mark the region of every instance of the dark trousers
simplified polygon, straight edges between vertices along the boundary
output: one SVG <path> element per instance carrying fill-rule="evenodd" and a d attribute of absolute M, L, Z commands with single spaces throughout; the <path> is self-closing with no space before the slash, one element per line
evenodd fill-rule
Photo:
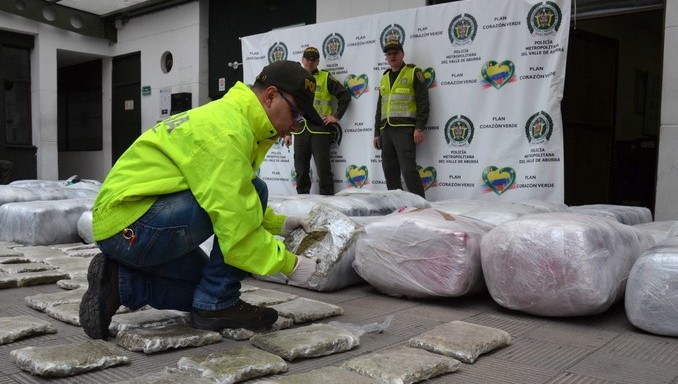
<path fill-rule="evenodd" d="M 334 185 L 330 159 L 330 146 L 333 135 L 321 133 L 313 134 L 306 130 L 294 136 L 294 159 L 296 175 L 297 189 L 297 194 L 309 194 L 311 187 L 311 180 L 309 176 L 310 170 L 310 160 L 312 155 L 314 160 L 319 180 L 319 195 L 334 195 Z"/>
<path fill-rule="evenodd" d="M 413 137 L 414 131 L 414 127 L 393 127 L 387 124 L 381 131 L 382 166 L 388 190 L 398 189 L 402 189 L 401 176 L 401 171 L 408 191 L 425 198 L 425 193 L 417 167 L 416 160 L 416 145 Z"/>

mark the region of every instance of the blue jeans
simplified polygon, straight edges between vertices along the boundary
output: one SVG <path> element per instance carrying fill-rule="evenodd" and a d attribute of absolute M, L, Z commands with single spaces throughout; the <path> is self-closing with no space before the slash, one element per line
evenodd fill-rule
<path fill-rule="evenodd" d="M 97 243 L 100 249 L 119 263 L 119 289 L 121 304 L 135 310 L 147 304 L 157 309 L 172 309 L 190 312 L 192 308 L 204 310 L 217 310 L 229 307 L 239 299 L 241 282 L 249 273 L 225 263 L 216 236 L 209 256 L 198 246 L 214 234 L 210 217 L 200 206 L 191 192 L 187 191 L 161 196 L 142 217 L 127 227 L 134 231 L 136 238 L 133 244 L 120 233 Z M 263 210 L 265 212 L 268 196 L 268 188 L 263 180 L 256 178 L 252 181 L 260 198 Z"/>

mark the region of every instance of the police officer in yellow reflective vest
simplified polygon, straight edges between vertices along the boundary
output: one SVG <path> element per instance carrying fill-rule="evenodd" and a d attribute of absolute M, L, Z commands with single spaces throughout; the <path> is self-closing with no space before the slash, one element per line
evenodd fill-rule
<path fill-rule="evenodd" d="M 337 124 L 346 111 L 351 100 L 351 96 L 340 82 L 338 81 L 326 70 L 318 70 L 318 66 L 320 57 L 318 49 L 314 47 L 309 47 L 304 50 L 302 61 L 302 66 L 316 78 L 316 89 L 314 103 L 314 107 L 323 119 L 324 125 L 320 126 L 307 122 L 301 131 L 294 134 L 294 159 L 298 194 L 309 194 L 311 187 L 311 180 L 309 176 L 311 155 L 313 156 L 319 179 L 319 195 L 334 195 L 334 185 L 330 160 L 330 147 L 332 139 L 333 124 Z M 337 98 L 337 110 L 332 114 L 332 96 Z M 285 145 L 290 146 L 291 136 L 285 136 Z"/>
<path fill-rule="evenodd" d="M 417 167 L 416 160 L 416 146 L 424 140 L 424 131 L 429 115 L 429 107 L 428 88 L 424 79 L 423 72 L 413 64 L 405 64 L 403 47 L 400 42 L 393 40 L 386 43 L 383 50 L 390 68 L 384 72 L 380 85 L 380 91 L 375 118 L 375 128 L 373 144 L 376 149 L 381 149 L 382 165 L 388 190 L 402 189 L 401 178 L 401 172 L 408 190 L 425 198 L 425 193 Z"/>

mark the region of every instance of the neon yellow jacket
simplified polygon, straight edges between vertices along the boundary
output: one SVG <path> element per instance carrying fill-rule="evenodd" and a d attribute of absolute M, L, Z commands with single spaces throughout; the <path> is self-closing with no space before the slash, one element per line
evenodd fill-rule
<path fill-rule="evenodd" d="M 283 244 L 272 235 L 280 232 L 285 216 L 277 215 L 269 208 L 263 214 L 260 200 L 252 181 L 268 150 L 274 142 L 277 132 L 268 118 L 255 93 L 239 81 L 223 98 L 171 117 L 142 134 L 118 160 L 101 186 L 93 211 L 93 232 L 95 240 L 103 240 L 115 235 L 142 216 L 156 200 L 158 196 L 190 189 L 200 205 L 209 215 L 226 263 L 249 272 L 262 275 L 280 272 L 288 274 L 293 270 L 297 257 L 286 250 Z"/>

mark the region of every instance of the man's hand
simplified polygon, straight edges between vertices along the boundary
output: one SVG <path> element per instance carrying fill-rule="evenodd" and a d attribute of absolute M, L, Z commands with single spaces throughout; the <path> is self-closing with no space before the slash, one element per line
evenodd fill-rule
<path fill-rule="evenodd" d="M 300 227 L 307 233 L 310 231 L 310 228 L 307 220 L 301 217 L 288 216 L 283 223 L 281 230 L 281 236 L 286 237 L 290 235 L 294 230 Z"/>
<path fill-rule="evenodd" d="M 419 145 L 424 139 L 424 133 L 423 129 L 415 128 L 413 136 L 414 141 L 416 145 Z"/>
<path fill-rule="evenodd" d="M 289 283 L 290 285 L 294 285 L 301 286 L 307 283 L 316 271 L 317 265 L 317 259 L 313 258 L 313 259 L 301 256 L 297 256 L 296 266 L 292 272 L 288 275 Z"/>
<path fill-rule="evenodd" d="M 380 150 L 381 148 L 381 141 L 379 136 L 377 136 L 373 138 L 373 145 L 375 149 Z"/>
<path fill-rule="evenodd" d="M 284 142 L 285 146 L 289 148 L 292 142 L 292 136 L 290 135 L 286 135 L 284 138 Z"/>
<path fill-rule="evenodd" d="M 325 125 L 328 125 L 334 123 L 338 123 L 338 120 L 335 116 L 331 115 L 324 115 L 323 114 L 322 119 Z"/>

